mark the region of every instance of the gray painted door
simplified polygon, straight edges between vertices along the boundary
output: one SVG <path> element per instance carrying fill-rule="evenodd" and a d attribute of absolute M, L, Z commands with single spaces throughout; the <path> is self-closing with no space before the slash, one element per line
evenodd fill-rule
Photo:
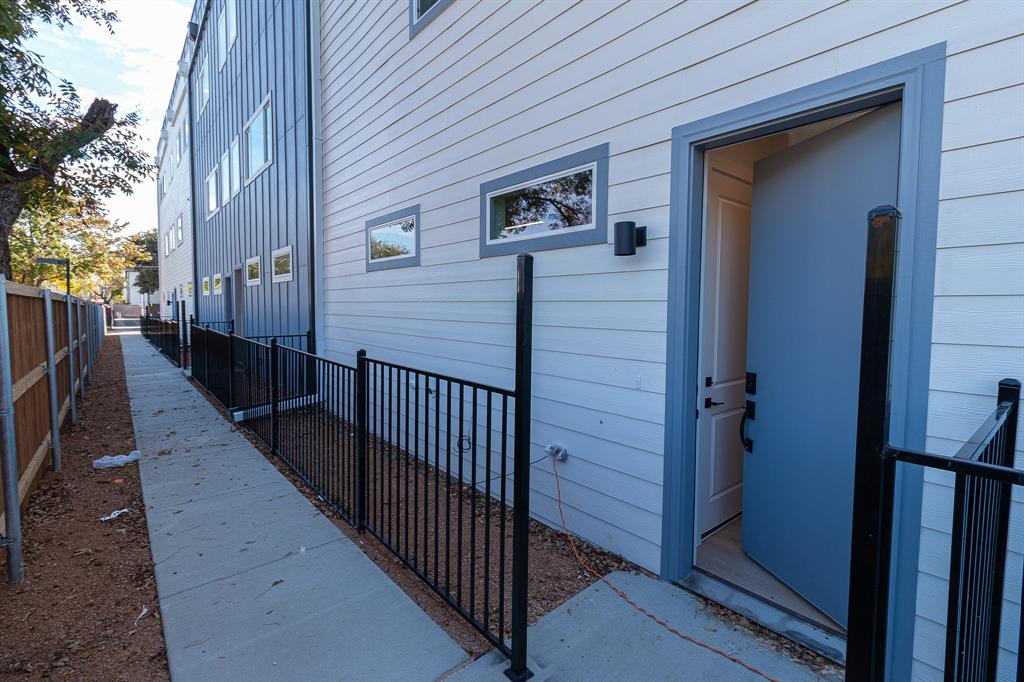
<path fill-rule="evenodd" d="M 879 204 L 896 204 L 900 126 L 900 105 L 888 105 L 757 162 L 754 172 L 747 358 L 747 371 L 756 373 L 755 418 L 747 423 L 747 434 L 753 441 L 752 451 L 744 455 L 743 541 L 745 552 L 844 627 L 847 619 L 854 458 L 866 240 L 866 215 Z"/>

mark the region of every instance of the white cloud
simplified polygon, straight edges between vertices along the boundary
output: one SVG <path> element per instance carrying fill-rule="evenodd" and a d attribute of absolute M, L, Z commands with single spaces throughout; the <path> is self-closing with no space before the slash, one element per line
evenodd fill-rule
<path fill-rule="evenodd" d="M 108 0 L 107 7 L 117 12 L 119 18 L 112 35 L 103 27 L 76 17 L 75 24 L 62 32 L 43 24 L 31 48 L 43 54 L 44 62 L 57 78 L 66 78 L 74 83 L 86 106 L 95 96 L 104 97 L 118 104 L 120 113 L 138 111 L 142 119 L 139 130 L 144 151 L 151 155 L 155 153 L 156 145 L 173 84 L 192 6 L 190 0 Z M 156 188 L 154 180 L 137 185 L 133 195 L 115 197 L 107 203 L 111 217 L 129 223 L 129 231 L 134 232 L 156 226 Z"/>

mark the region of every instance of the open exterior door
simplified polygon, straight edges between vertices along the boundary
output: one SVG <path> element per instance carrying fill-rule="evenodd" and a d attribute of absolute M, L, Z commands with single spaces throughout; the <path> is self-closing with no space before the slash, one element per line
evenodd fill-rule
<path fill-rule="evenodd" d="M 742 548 L 755 560 L 845 628 L 847 617 L 851 534 L 867 215 L 874 206 L 897 203 L 901 107 L 895 103 L 868 113 L 755 163 L 751 239 L 747 358 L 747 412 L 741 429 L 748 449 L 744 461 Z"/>

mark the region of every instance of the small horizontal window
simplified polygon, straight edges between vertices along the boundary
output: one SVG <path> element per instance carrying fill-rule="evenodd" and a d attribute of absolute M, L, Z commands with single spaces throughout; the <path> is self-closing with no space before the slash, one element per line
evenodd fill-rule
<path fill-rule="evenodd" d="M 602 243 L 607 242 L 607 179 L 608 145 L 605 144 L 481 184 L 480 257 Z"/>
<path fill-rule="evenodd" d="M 260 256 L 256 256 L 246 260 L 246 282 L 248 286 L 256 286 L 260 284 L 261 276 Z"/>
<path fill-rule="evenodd" d="M 202 280 L 202 296 L 210 296 L 210 278 L 205 276 Z"/>
<path fill-rule="evenodd" d="M 222 294 L 222 277 L 220 273 L 213 274 L 213 293 L 217 295 Z"/>
<path fill-rule="evenodd" d="M 451 0 L 409 0 L 409 20 L 410 24 L 409 33 L 410 40 L 412 38 L 443 11 L 451 2 Z"/>
<path fill-rule="evenodd" d="M 419 206 L 417 205 L 366 221 L 367 254 L 367 271 L 419 265 Z"/>
<path fill-rule="evenodd" d="M 272 260 L 272 281 L 275 283 L 291 281 L 293 277 L 292 246 L 286 246 L 273 251 L 271 256 Z"/>

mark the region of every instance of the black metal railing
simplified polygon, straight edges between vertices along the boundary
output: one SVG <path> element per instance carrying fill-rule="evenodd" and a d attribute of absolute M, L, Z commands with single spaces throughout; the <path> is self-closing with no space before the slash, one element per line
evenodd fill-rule
<path fill-rule="evenodd" d="M 276 339 L 279 345 L 301 351 L 310 352 L 312 347 L 311 338 L 311 332 L 301 334 L 283 334 L 277 335 L 273 334 L 249 336 L 245 337 L 255 341 L 266 344 L 270 343 L 271 339 Z"/>
<path fill-rule="evenodd" d="M 265 342 L 193 324 L 190 333 L 193 377 L 342 517 L 361 531 L 370 532 L 510 660 L 509 678 L 527 680 L 526 651 L 532 319 L 532 257 L 523 254 L 517 262 L 516 387 L 510 390 L 371 358 L 359 350 L 354 367 L 320 357 L 270 337 Z"/>
<path fill-rule="evenodd" d="M 509 480 L 516 470 L 512 457 L 515 392 L 382 361 L 360 357 L 368 399 L 365 491 L 362 524 L 505 655 L 513 655 L 505 641 L 507 624 L 511 624 L 512 548 L 512 493 Z"/>
<path fill-rule="evenodd" d="M 899 212 L 891 207 L 881 207 L 870 214 L 859 401 L 846 680 L 887 681 L 887 653 L 897 467 L 899 462 L 955 473 L 953 500 L 944 671 L 946 681 L 987 681 L 996 679 L 1011 505 L 1012 486 L 1024 486 L 1024 471 L 1013 468 L 1021 386 L 1018 380 L 1005 379 L 999 383 L 995 409 L 953 457 L 889 446 L 887 438 L 889 359 Z M 1024 668 L 1018 658 L 1017 679 L 1022 679 Z"/>
<path fill-rule="evenodd" d="M 168 320 L 146 315 L 140 318 L 140 328 L 143 336 L 176 365 L 181 365 L 181 359 L 180 352 L 181 348 L 178 324 L 176 320 Z"/>

